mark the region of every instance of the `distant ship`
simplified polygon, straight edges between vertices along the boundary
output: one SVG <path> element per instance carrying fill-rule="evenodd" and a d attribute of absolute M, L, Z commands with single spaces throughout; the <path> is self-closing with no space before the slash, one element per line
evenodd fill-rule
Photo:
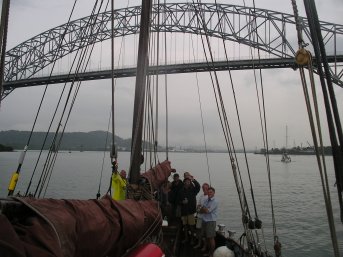
<path fill-rule="evenodd" d="M 288 128 L 286 124 L 286 146 L 283 153 L 281 160 L 281 162 L 287 163 L 291 162 L 291 158 L 288 154 L 287 151 L 288 153 L 287 149 L 288 143 Z"/>

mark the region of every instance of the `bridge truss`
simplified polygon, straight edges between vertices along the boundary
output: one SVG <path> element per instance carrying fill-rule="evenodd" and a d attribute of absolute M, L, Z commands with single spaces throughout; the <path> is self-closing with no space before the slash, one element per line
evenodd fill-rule
<path fill-rule="evenodd" d="M 262 9 L 225 4 L 204 3 L 200 4 L 186 3 L 167 3 L 153 6 L 153 13 L 152 32 L 165 32 L 188 33 L 200 35 L 206 34 L 210 36 L 239 43 L 262 50 L 281 60 L 293 58 L 298 48 L 295 30 L 295 21 L 293 15 Z M 46 31 L 20 44 L 7 52 L 5 62 L 4 91 L 3 98 L 15 89 L 19 81 L 27 81 L 38 72 L 57 60 L 79 49 L 111 38 L 111 11 L 107 11 L 100 14 L 82 18 Z M 343 77 L 342 58 L 336 53 L 343 52 L 343 25 L 335 24 L 321 21 L 320 24 L 327 51 L 331 58 L 331 80 L 343 88 L 342 75 Z M 138 33 L 141 9 L 141 5 L 114 10 L 114 37 L 121 37 Z M 307 19 L 300 16 L 299 20 L 303 33 L 304 41 L 309 44 L 308 49 L 312 51 L 310 35 Z M 199 14 L 203 17 L 205 26 L 199 24 Z M 294 30 L 289 32 L 288 25 L 293 25 Z M 160 15 L 158 23 L 158 12 L 164 15 Z M 91 24 L 93 29 L 88 29 Z"/>

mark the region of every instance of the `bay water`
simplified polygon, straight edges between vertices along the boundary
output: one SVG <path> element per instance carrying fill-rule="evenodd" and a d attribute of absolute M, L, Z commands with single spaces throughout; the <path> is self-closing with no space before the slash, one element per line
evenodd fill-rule
<path fill-rule="evenodd" d="M 284 257 L 295 257 L 306 256 L 317 257 L 334 256 L 333 251 L 320 178 L 315 156 L 292 156 L 292 163 L 282 163 L 279 155 L 270 155 L 270 164 L 271 188 L 269 184 L 265 156 L 249 153 L 247 157 L 248 163 L 247 167 L 244 154 L 237 154 L 238 164 L 245 191 L 249 204 L 250 213 L 256 217 L 252 200 L 252 191 L 255 199 L 257 217 L 263 222 L 263 236 L 259 236 L 262 245 L 266 244 L 269 250 L 273 254 L 273 226 L 272 217 L 274 216 L 276 227 L 276 233 L 282 245 L 282 252 Z M 62 152 L 58 154 L 56 162 L 45 197 L 54 198 L 81 199 L 88 199 L 95 198 L 99 188 L 101 195 L 105 194 L 110 184 L 111 167 L 108 153 L 98 152 Z M 208 153 L 208 163 L 205 153 L 170 152 L 169 156 L 172 166 L 182 176 L 185 171 L 189 171 L 200 184 L 208 181 L 216 190 L 216 197 L 220 205 L 218 223 L 225 224 L 227 229 L 236 231 L 234 238 L 238 239 L 244 231 L 241 220 L 241 209 L 228 154 L 224 153 Z M 7 197 L 7 188 L 12 172 L 17 168 L 20 152 L 0 152 L 0 198 Z M 339 215 L 339 207 L 332 160 L 329 155 L 326 160 L 335 224 L 341 255 L 343 255 L 343 227 Z M 33 151 L 28 151 L 20 174 L 16 192 L 25 193 L 33 171 L 39 152 Z M 119 169 L 129 170 L 129 152 L 118 152 Z M 43 164 L 38 162 L 36 173 L 32 181 L 30 192 L 34 192 Z M 166 158 L 165 153 L 159 153 L 158 157 L 161 162 Z M 47 153 L 43 151 L 42 161 Z M 248 168 L 250 172 L 250 181 L 247 172 Z M 142 170 L 148 169 L 142 164 Z M 270 190 L 272 194 L 272 205 L 271 203 Z"/>

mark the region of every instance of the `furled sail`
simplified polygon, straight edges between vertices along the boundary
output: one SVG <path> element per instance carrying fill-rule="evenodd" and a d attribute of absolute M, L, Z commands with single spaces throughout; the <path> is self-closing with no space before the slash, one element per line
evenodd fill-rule
<path fill-rule="evenodd" d="M 107 195 L 99 200 L 69 200 L 22 198 L 15 197 L 1 202 L 2 215 L 0 213 L 0 250 L 1 256 L 25 257 L 34 256 L 60 257 L 79 256 L 120 256 L 132 249 L 148 237 L 155 235 L 160 231 L 162 220 L 158 202 L 154 200 L 142 200 L 138 201 L 131 199 L 120 201 L 114 201 Z M 168 178 L 172 170 L 169 161 L 165 161 L 141 175 L 148 180 L 151 186 L 158 187 Z"/>

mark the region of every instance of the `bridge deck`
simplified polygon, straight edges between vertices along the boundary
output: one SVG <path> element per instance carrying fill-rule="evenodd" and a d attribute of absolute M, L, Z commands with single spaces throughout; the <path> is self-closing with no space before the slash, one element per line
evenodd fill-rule
<path fill-rule="evenodd" d="M 231 70 L 259 69 L 282 68 L 289 68 L 296 69 L 297 65 L 293 58 L 272 58 L 274 59 L 248 60 L 234 60 L 229 62 L 225 61 L 218 61 L 213 63 L 202 62 L 177 64 L 154 66 L 149 67 L 149 74 L 171 74 L 181 73 L 202 72 L 214 70 L 218 71 Z M 105 79 L 111 78 L 112 72 L 111 70 L 100 70 L 98 71 L 90 71 L 81 73 L 74 75 L 62 74 L 43 77 L 35 77 L 21 80 L 6 82 L 5 80 L 4 87 L 5 91 L 8 90 L 12 91 L 13 89 L 23 87 L 36 86 L 48 84 L 54 84 L 72 82 L 73 80 L 78 81 L 83 81 Z M 117 78 L 128 77 L 132 77 L 136 75 L 136 67 L 129 67 L 114 70 L 114 76 Z M 329 63 L 343 63 L 343 55 L 337 56 L 328 56 Z M 343 87 L 339 81 L 335 81 L 333 82 Z"/>

